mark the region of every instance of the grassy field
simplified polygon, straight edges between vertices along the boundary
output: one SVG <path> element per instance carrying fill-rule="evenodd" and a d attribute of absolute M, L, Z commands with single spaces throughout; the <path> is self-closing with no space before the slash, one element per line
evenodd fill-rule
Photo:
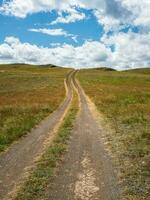
<path fill-rule="evenodd" d="M 113 155 L 118 162 L 118 166 L 120 169 L 120 179 L 124 197 L 125 200 L 137 200 L 148 199 L 149 193 L 150 178 L 150 173 L 149 169 L 150 165 L 150 69 L 137 70 L 133 70 L 122 72 L 102 70 L 98 69 L 92 70 L 81 70 L 78 74 L 78 78 L 86 93 L 93 101 L 96 105 L 98 109 L 104 116 L 106 121 L 109 122 L 113 131 L 108 132 L 106 137 L 109 143 L 109 146 Z"/>
<path fill-rule="evenodd" d="M 56 109 L 63 100 L 65 96 L 64 78 L 68 72 L 68 69 L 54 68 L 42 67 L 38 67 L 27 65 L 0 65 L 0 151 L 2 151 L 14 141 L 25 134 L 45 117 Z"/>
<path fill-rule="evenodd" d="M 63 155 L 67 149 L 67 144 L 70 137 L 71 133 L 78 110 L 78 98 L 76 94 L 75 93 L 71 107 L 64 120 L 52 144 L 47 150 L 39 161 L 38 161 L 36 169 L 33 171 L 29 178 L 25 183 L 23 187 L 20 190 L 17 195 L 14 199 L 17 200 L 34 200 L 32 199 L 40 200 L 44 199 L 45 190 L 46 190 L 48 185 L 51 183 L 51 179 L 55 174 L 55 170 L 61 160 Z"/>

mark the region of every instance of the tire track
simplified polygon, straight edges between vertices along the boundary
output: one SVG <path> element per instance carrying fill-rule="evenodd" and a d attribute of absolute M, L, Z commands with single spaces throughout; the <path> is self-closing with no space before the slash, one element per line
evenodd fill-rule
<path fill-rule="evenodd" d="M 75 73 L 74 71 L 71 71 L 67 76 L 65 80 L 66 93 L 66 97 L 64 101 L 55 112 L 54 112 L 44 120 L 28 134 L 15 143 L 11 145 L 11 146 L 7 151 L 0 154 L 0 199 L 3 200 L 11 199 L 11 193 L 15 191 L 19 184 L 24 180 L 27 175 L 29 171 L 35 164 L 36 159 L 44 152 L 47 146 L 53 139 L 55 135 L 56 130 L 58 129 L 69 107 L 72 100 L 73 90 L 72 92 L 71 80 Z"/>
<path fill-rule="evenodd" d="M 83 90 L 79 84 L 73 76 L 72 83 L 77 92 L 80 100 L 80 112 L 77 118 L 72 134 L 72 138 L 71 138 L 68 151 L 64 157 L 64 160 L 56 176 L 49 185 L 45 195 L 42 199 L 51 200 L 120 200 L 120 191 L 117 182 L 117 180 L 111 160 L 105 149 L 104 145 L 101 138 L 102 127 L 99 127 L 96 120 L 91 112 L 89 103 Z"/>

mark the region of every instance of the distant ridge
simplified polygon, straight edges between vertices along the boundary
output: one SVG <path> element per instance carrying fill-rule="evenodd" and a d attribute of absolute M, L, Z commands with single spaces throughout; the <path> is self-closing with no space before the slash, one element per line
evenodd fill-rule
<path fill-rule="evenodd" d="M 125 70 L 124 72 L 138 73 L 143 74 L 150 74 L 150 68 L 137 68 L 133 69 Z"/>
<path fill-rule="evenodd" d="M 60 67 L 52 64 L 40 65 L 29 64 L 21 63 L 13 63 L 11 64 L 0 64 L 0 66 L 11 66 L 13 67 L 17 66 L 15 67 L 23 66 L 28 67 L 26 66 L 40 67 L 51 67 L 49 68 Z"/>
<path fill-rule="evenodd" d="M 32 67 L 30 66 L 34 67 L 38 67 L 53 68 L 65 68 L 67 67 L 59 66 L 52 64 L 42 64 L 44 65 L 40 64 L 42 65 L 34 64 L 18 63 L 11 63 L 9 64 L 0 64 L 0 66 L 13 67 Z M 132 69 L 120 70 L 120 72 L 126 72 L 135 73 L 146 74 L 150 74 L 150 67 L 145 68 L 147 67 L 143 68 L 138 68 Z M 115 72 L 119 71 L 113 68 L 101 67 L 94 67 L 96 68 L 92 67 L 94 68 L 88 67 L 90 68 L 81 68 L 84 69 L 92 70 L 107 71 L 105 72 L 109 71 L 107 72 L 111 71 L 109 72 L 114 71 L 114 72 L 117 71 Z M 68 67 L 66 68 L 71 68 L 72 67 Z"/>

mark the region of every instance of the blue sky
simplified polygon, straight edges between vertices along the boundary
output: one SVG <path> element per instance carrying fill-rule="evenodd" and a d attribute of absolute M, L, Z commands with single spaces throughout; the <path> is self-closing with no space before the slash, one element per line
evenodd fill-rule
<path fill-rule="evenodd" d="M 0 42 L 4 41 L 5 37 L 7 37 L 9 32 L 11 36 L 19 38 L 23 42 L 28 42 L 32 44 L 40 45 L 42 46 L 49 47 L 51 43 L 68 43 L 76 46 L 78 45 L 79 46 L 83 44 L 85 40 L 98 40 L 102 36 L 104 31 L 102 26 L 98 23 L 95 16 L 93 15 L 91 10 L 86 10 L 82 9 L 82 13 L 83 11 L 87 17 L 88 18 L 78 22 L 66 24 L 60 24 L 50 25 L 50 22 L 54 21 L 58 16 L 57 12 L 54 10 L 50 12 L 46 13 L 36 13 L 27 17 L 22 19 L 14 17 L 8 16 L 0 15 L 0 23 L 3 28 L 0 32 Z M 39 28 L 54 29 L 58 29 L 60 28 L 65 30 L 71 34 L 79 36 L 78 37 L 78 42 L 73 41 L 71 38 L 59 36 L 56 37 L 40 33 L 35 33 L 27 30 L 31 29 L 33 28 Z"/>
<path fill-rule="evenodd" d="M 102 66 L 120 69 L 143 67 L 150 67 L 150 41 L 150 4 L 147 0 L 143 0 L 143 2 L 136 0 L 131 1 L 127 0 L 96 0 L 90 1 L 86 0 L 60 0 L 48 0 L 44 1 L 29 0 L 25 1 L 21 0 L 0 0 L 0 63 L 12 63 L 21 62 L 35 64 L 47 64 L 49 63 L 64 66 L 70 66 L 78 68 L 93 67 L 98 67 Z"/>

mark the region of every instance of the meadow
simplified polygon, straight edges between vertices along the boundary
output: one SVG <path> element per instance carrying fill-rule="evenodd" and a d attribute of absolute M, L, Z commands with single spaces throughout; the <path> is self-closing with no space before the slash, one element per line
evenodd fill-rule
<path fill-rule="evenodd" d="M 125 200 L 140 200 L 149 198 L 149 189 L 150 182 L 149 178 L 150 174 L 149 170 L 150 162 L 150 69 L 144 69 L 134 70 L 119 72 L 110 70 L 100 69 L 90 69 L 86 70 L 80 70 L 77 76 L 80 82 L 86 93 L 91 99 L 95 104 L 97 108 L 100 112 L 104 118 L 106 123 L 110 125 L 112 131 L 108 131 L 105 136 L 110 150 L 115 163 L 120 172 L 119 176 L 120 182 L 121 187 L 123 191 L 123 195 Z"/>
<path fill-rule="evenodd" d="M 65 69 L 61 68 L 44 66 L 18 65 L 0 65 L 0 152 L 6 149 L 10 144 L 29 132 L 29 131 L 45 117 L 51 113 L 58 107 L 65 97 L 64 78 L 68 74 L 69 69 Z"/>

